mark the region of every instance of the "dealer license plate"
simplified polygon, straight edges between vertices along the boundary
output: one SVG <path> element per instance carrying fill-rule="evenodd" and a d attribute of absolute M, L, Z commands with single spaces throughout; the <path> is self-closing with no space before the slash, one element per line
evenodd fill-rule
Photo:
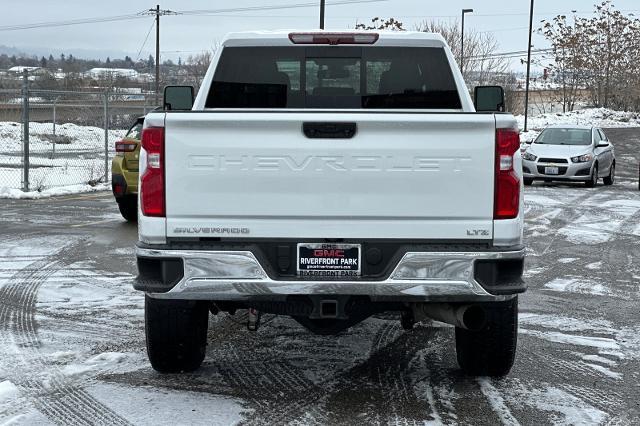
<path fill-rule="evenodd" d="M 559 174 L 559 168 L 557 167 L 545 167 L 545 174 L 551 175 L 555 175 Z"/>
<path fill-rule="evenodd" d="M 358 276 L 361 274 L 361 246 L 358 244 L 340 244 L 318 243 L 301 243 L 297 245 L 297 271 L 300 276 L 335 277 Z"/>

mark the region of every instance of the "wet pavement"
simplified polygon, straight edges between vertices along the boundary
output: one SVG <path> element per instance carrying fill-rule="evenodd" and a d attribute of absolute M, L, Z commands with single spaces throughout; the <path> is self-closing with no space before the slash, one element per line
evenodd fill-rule
<path fill-rule="evenodd" d="M 453 327 L 438 323 L 421 324 L 405 332 L 395 314 L 376 316 L 335 337 L 315 336 L 289 318 L 266 315 L 258 333 L 245 330 L 246 314 L 210 316 L 208 353 L 201 369 L 189 375 L 162 375 L 153 371 L 145 358 L 143 297 L 130 286 L 136 272 L 133 246 L 137 238 L 136 227 L 123 221 L 110 194 L 101 193 L 36 200 L 0 200 L 0 425 L 11 420 L 24 424 L 285 424 L 511 424 L 640 424 L 640 242 L 640 193 L 638 189 L 638 161 L 640 157 L 640 129 L 618 129 L 606 131 L 616 148 L 618 180 L 614 186 L 589 189 L 579 184 L 536 183 L 525 191 L 528 292 L 520 297 L 519 346 L 515 365 L 509 377 L 498 379 L 464 377 L 456 365 Z"/>

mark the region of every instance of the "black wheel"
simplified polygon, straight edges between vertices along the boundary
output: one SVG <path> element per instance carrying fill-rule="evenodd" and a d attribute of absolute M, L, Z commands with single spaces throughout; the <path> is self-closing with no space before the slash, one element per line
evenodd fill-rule
<path fill-rule="evenodd" d="M 590 188 L 592 188 L 596 186 L 598 181 L 598 167 L 597 162 L 592 172 L 590 180 L 585 182 L 585 185 Z"/>
<path fill-rule="evenodd" d="M 207 340 L 208 316 L 208 307 L 205 302 L 195 301 L 171 300 L 155 299 L 145 295 L 145 327 L 147 352 L 150 363 L 155 370 L 162 373 L 190 372 L 198 369 L 204 360 Z"/>
<path fill-rule="evenodd" d="M 413 329 L 415 324 L 415 319 L 412 311 L 404 311 L 402 312 L 401 313 L 401 325 L 403 329 L 408 331 Z"/>
<path fill-rule="evenodd" d="M 523 179 L 524 183 L 525 186 L 529 186 L 532 185 L 533 181 L 533 179 L 531 178 L 525 178 Z"/>
<path fill-rule="evenodd" d="M 137 196 L 128 196 L 118 200 L 118 205 L 120 212 L 124 219 L 130 222 L 137 222 Z"/>
<path fill-rule="evenodd" d="M 613 184 L 615 180 L 615 163 L 612 163 L 610 170 L 610 174 L 603 179 L 604 185 L 608 185 L 606 186 L 613 185 Z"/>
<path fill-rule="evenodd" d="M 456 327 L 455 332 L 457 357 L 458 363 L 465 374 L 472 376 L 504 376 L 510 372 L 514 362 L 517 344 L 518 310 L 518 300 L 516 296 L 514 299 L 504 302 L 499 302 L 483 305 L 486 310 L 487 325 L 480 331 L 472 331 Z"/>

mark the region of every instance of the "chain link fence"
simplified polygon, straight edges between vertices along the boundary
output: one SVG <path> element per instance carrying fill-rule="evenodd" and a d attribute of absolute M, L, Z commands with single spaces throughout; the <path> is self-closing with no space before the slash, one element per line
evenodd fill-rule
<path fill-rule="evenodd" d="M 107 183 L 111 180 L 110 163 L 114 155 L 115 142 L 123 137 L 136 118 L 154 109 L 155 96 L 138 93 L 99 91 L 52 91 L 29 88 L 29 79 L 25 76 L 22 90 L 0 90 L 0 188 L 4 187 L 29 191 L 41 191 L 45 189 L 70 185 Z"/>

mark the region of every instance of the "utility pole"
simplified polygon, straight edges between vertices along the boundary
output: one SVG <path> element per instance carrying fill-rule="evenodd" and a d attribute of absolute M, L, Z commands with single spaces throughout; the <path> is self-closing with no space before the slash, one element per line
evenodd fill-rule
<path fill-rule="evenodd" d="M 531 55 L 531 50 L 533 25 L 534 5 L 534 0 L 531 0 L 530 7 L 530 21 L 529 26 L 528 49 L 527 67 L 526 74 L 526 78 L 525 101 L 525 107 L 524 132 L 528 131 L 527 124 L 528 126 L 528 118 L 529 96 L 530 75 Z"/>
<path fill-rule="evenodd" d="M 464 61 L 464 30 L 465 18 L 465 14 L 469 13 L 473 13 L 473 9 L 462 9 L 461 30 L 461 46 L 460 61 L 460 65 L 461 73 L 463 73 Z"/>
<path fill-rule="evenodd" d="M 156 5 L 156 7 L 142 12 L 142 14 L 147 15 L 155 16 L 156 24 L 155 68 L 155 92 L 156 106 L 160 105 L 159 95 L 160 97 L 160 17 L 166 15 L 176 15 L 179 13 L 169 10 L 161 10 L 160 5 Z"/>
<path fill-rule="evenodd" d="M 325 26 L 325 0 L 320 0 L 320 29 L 324 30 Z"/>

